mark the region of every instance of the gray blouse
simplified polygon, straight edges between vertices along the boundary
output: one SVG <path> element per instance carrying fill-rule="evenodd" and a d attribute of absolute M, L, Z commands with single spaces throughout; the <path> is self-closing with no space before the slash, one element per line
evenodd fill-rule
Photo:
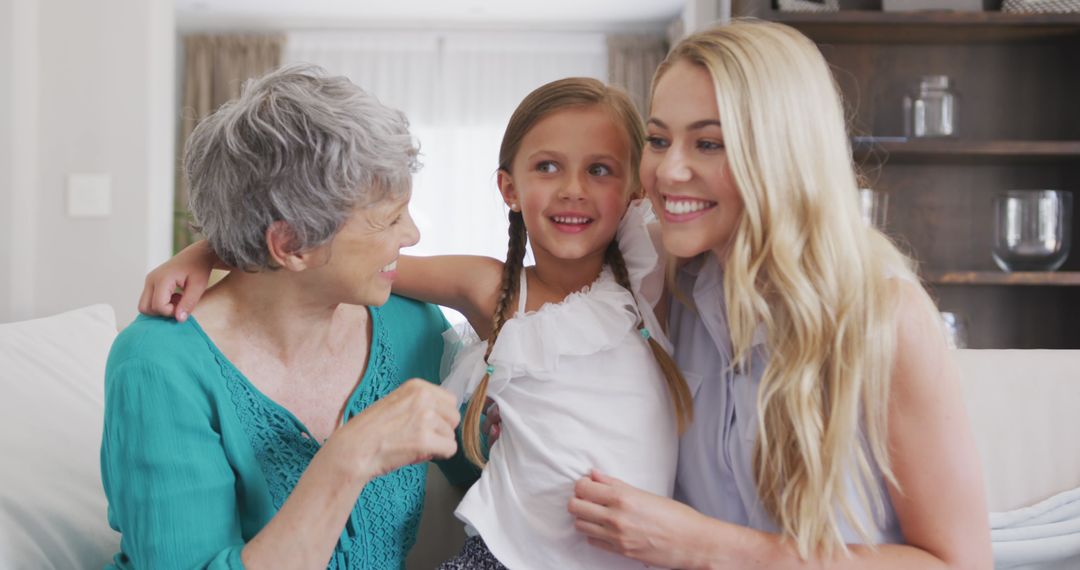
<path fill-rule="evenodd" d="M 694 421 L 681 439 L 674 497 L 710 517 L 776 534 L 778 528 L 759 500 L 754 482 L 752 454 L 757 433 L 757 390 L 768 358 L 763 327 L 754 333 L 750 371 L 744 373 L 731 370 L 732 350 L 723 295 L 723 271 L 713 254 L 686 264 L 677 274 L 677 287 L 695 301 L 697 311 L 676 300 L 672 302 L 669 324 L 675 359 L 685 376 L 694 398 Z M 902 543 L 903 538 L 882 477 L 877 474 L 885 509 L 876 516 L 861 505 L 851 476 L 848 483 L 848 503 L 875 543 Z M 840 516 L 841 530 L 846 543 L 862 543 L 858 533 Z"/>

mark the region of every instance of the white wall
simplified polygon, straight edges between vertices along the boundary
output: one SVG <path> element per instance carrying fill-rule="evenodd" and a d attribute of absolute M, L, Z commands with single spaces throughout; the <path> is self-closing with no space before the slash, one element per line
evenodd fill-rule
<path fill-rule="evenodd" d="M 0 234 L 0 282 L 0 322 L 8 315 L 13 319 L 29 317 L 32 313 L 35 252 L 37 151 L 36 107 L 37 55 L 37 5 L 34 0 L 8 0 L 3 3 L 3 16 L 0 20 L 0 50 L 7 61 L 0 84 L 0 117 L 6 128 L 0 128 L 0 147 L 6 168 L 0 168 L 4 212 L 0 218 L 3 230 Z"/>
<path fill-rule="evenodd" d="M 0 96 L 0 110 L 20 122 L 10 132 L 14 142 L 0 143 L 0 151 L 14 166 L 15 189 L 10 214 L 11 230 L 1 246 L 0 260 L 11 272 L 8 286 L 0 289 L 0 321 L 46 315 L 93 303 L 106 302 L 115 307 L 121 324 L 131 320 L 145 271 L 169 255 L 174 136 L 174 19 L 171 2 L 120 0 L 99 3 L 80 0 L 10 0 L 15 7 L 14 18 L 0 18 L 0 35 L 6 45 L 10 34 L 24 54 L 15 60 L 13 79 L 0 84 L 0 91 L 12 92 L 14 96 Z M 70 173 L 109 173 L 112 181 L 112 214 L 106 218 L 72 219 L 66 214 L 66 182 Z"/>
<path fill-rule="evenodd" d="M 731 0 L 687 0 L 681 15 L 684 35 L 688 35 L 706 28 L 718 22 L 726 22 L 730 20 L 731 10 Z"/>
<path fill-rule="evenodd" d="M 11 286 L 11 251 L 10 247 L 13 191 L 12 156 L 14 145 L 13 122 L 14 118 L 12 97 L 14 86 L 13 77 L 10 72 L 0 73 L 0 322 L 3 315 L 10 312 Z M 13 34 L 14 18 L 14 5 L 12 1 L 4 0 L 0 2 L 0 70 L 13 70 L 14 40 Z"/>

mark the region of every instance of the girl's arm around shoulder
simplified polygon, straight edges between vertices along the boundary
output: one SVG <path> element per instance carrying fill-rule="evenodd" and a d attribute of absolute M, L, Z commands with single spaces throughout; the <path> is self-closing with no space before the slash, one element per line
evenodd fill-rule
<path fill-rule="evenodd" d="M 492 318 L 498 299 L 501 286 L 503 263 L 497 259 L 480 256 L 455 255 L 423 257 L 401 256 L 398 262 L 398 274 L 393 286 L 393 293 L 452 308 L 462 312 L 481 338 L 486 338 L 490 331 Z"/>
<path fill-rule="evenodd" d="M 207 288 L 213 269 L 231 269 L 223 264 L 206 240 L 198 240 L 156 268 L 147 275 L 138 306 L 140 313 L 147 315 L 158 315 L 168 317 L 174 317 L 181 322 L 185 321 Z M 178 288 L 183 290 L 182 295 L 174 294 Z"/>

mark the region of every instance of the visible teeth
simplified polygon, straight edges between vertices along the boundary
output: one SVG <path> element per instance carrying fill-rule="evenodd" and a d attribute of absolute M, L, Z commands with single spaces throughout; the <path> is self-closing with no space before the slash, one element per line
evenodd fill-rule
<path fill-rule="evenodd" d="M 585 224 L 591 222 L 591 218 L 579 217 L 553 216 L 552 218 L 556 223 L 563 224 L 577 224 L 575 225 Z"/>
<path fill-rule="evenodd" d="M 706 209 L 715 205 L 715 202 L 692 200 L 682 200 L 666 199 L 664 203 L 664 207 L 667 212 L 673 214 L 688 214 Z"/>
<path fill-rule="evenodd" d="M 388 272 L 393 271 L 396 269 L 397 265 L 397 261 L 395 258 L 395 260 L 381 269 L 382 272 Z"/>

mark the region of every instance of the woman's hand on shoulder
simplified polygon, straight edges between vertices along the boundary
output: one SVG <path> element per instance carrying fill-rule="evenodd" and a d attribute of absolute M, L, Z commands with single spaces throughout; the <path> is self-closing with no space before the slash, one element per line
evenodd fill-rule
<path fill-rule="evenodd" d="M 155 316 L 175 317 L 178 322 L 185 321 L 205 291 L 213 268 L 220 262 L 204 239 L 190 245 L 147 275 L 138 306 L 139 312 L 146 315 Z M 182 294 L 176 293 L 177 289 L 182 289 Z"/>
<path fill-rule="evenodd" d="M 709 533 L 701 531 L 717 521 L 708 518 L 683 503 L 647 492 L 594 470 L 575 484 L 574 497 L 569 501 L 568 509 L 575 519 L 575 528 L 586 536 L 589 543 L 596 547 L 655 566 L 670 568 L 690 568 L 699 566 L 705 549 L 698 538 Z"/>
<path fill-rule="evenodd" d="M 354 470 L 358 478 L 368 480 L 407 465 L 427 461 L 433 458 L 448 458 L 453 456 L 457 449 L 455 430 L 460 418 L 455 397 L 444 389 L 421 379 L 411 379 L 364 410 L 331 436 L 326 446 L 340 451 L 345 469 Z"/>

